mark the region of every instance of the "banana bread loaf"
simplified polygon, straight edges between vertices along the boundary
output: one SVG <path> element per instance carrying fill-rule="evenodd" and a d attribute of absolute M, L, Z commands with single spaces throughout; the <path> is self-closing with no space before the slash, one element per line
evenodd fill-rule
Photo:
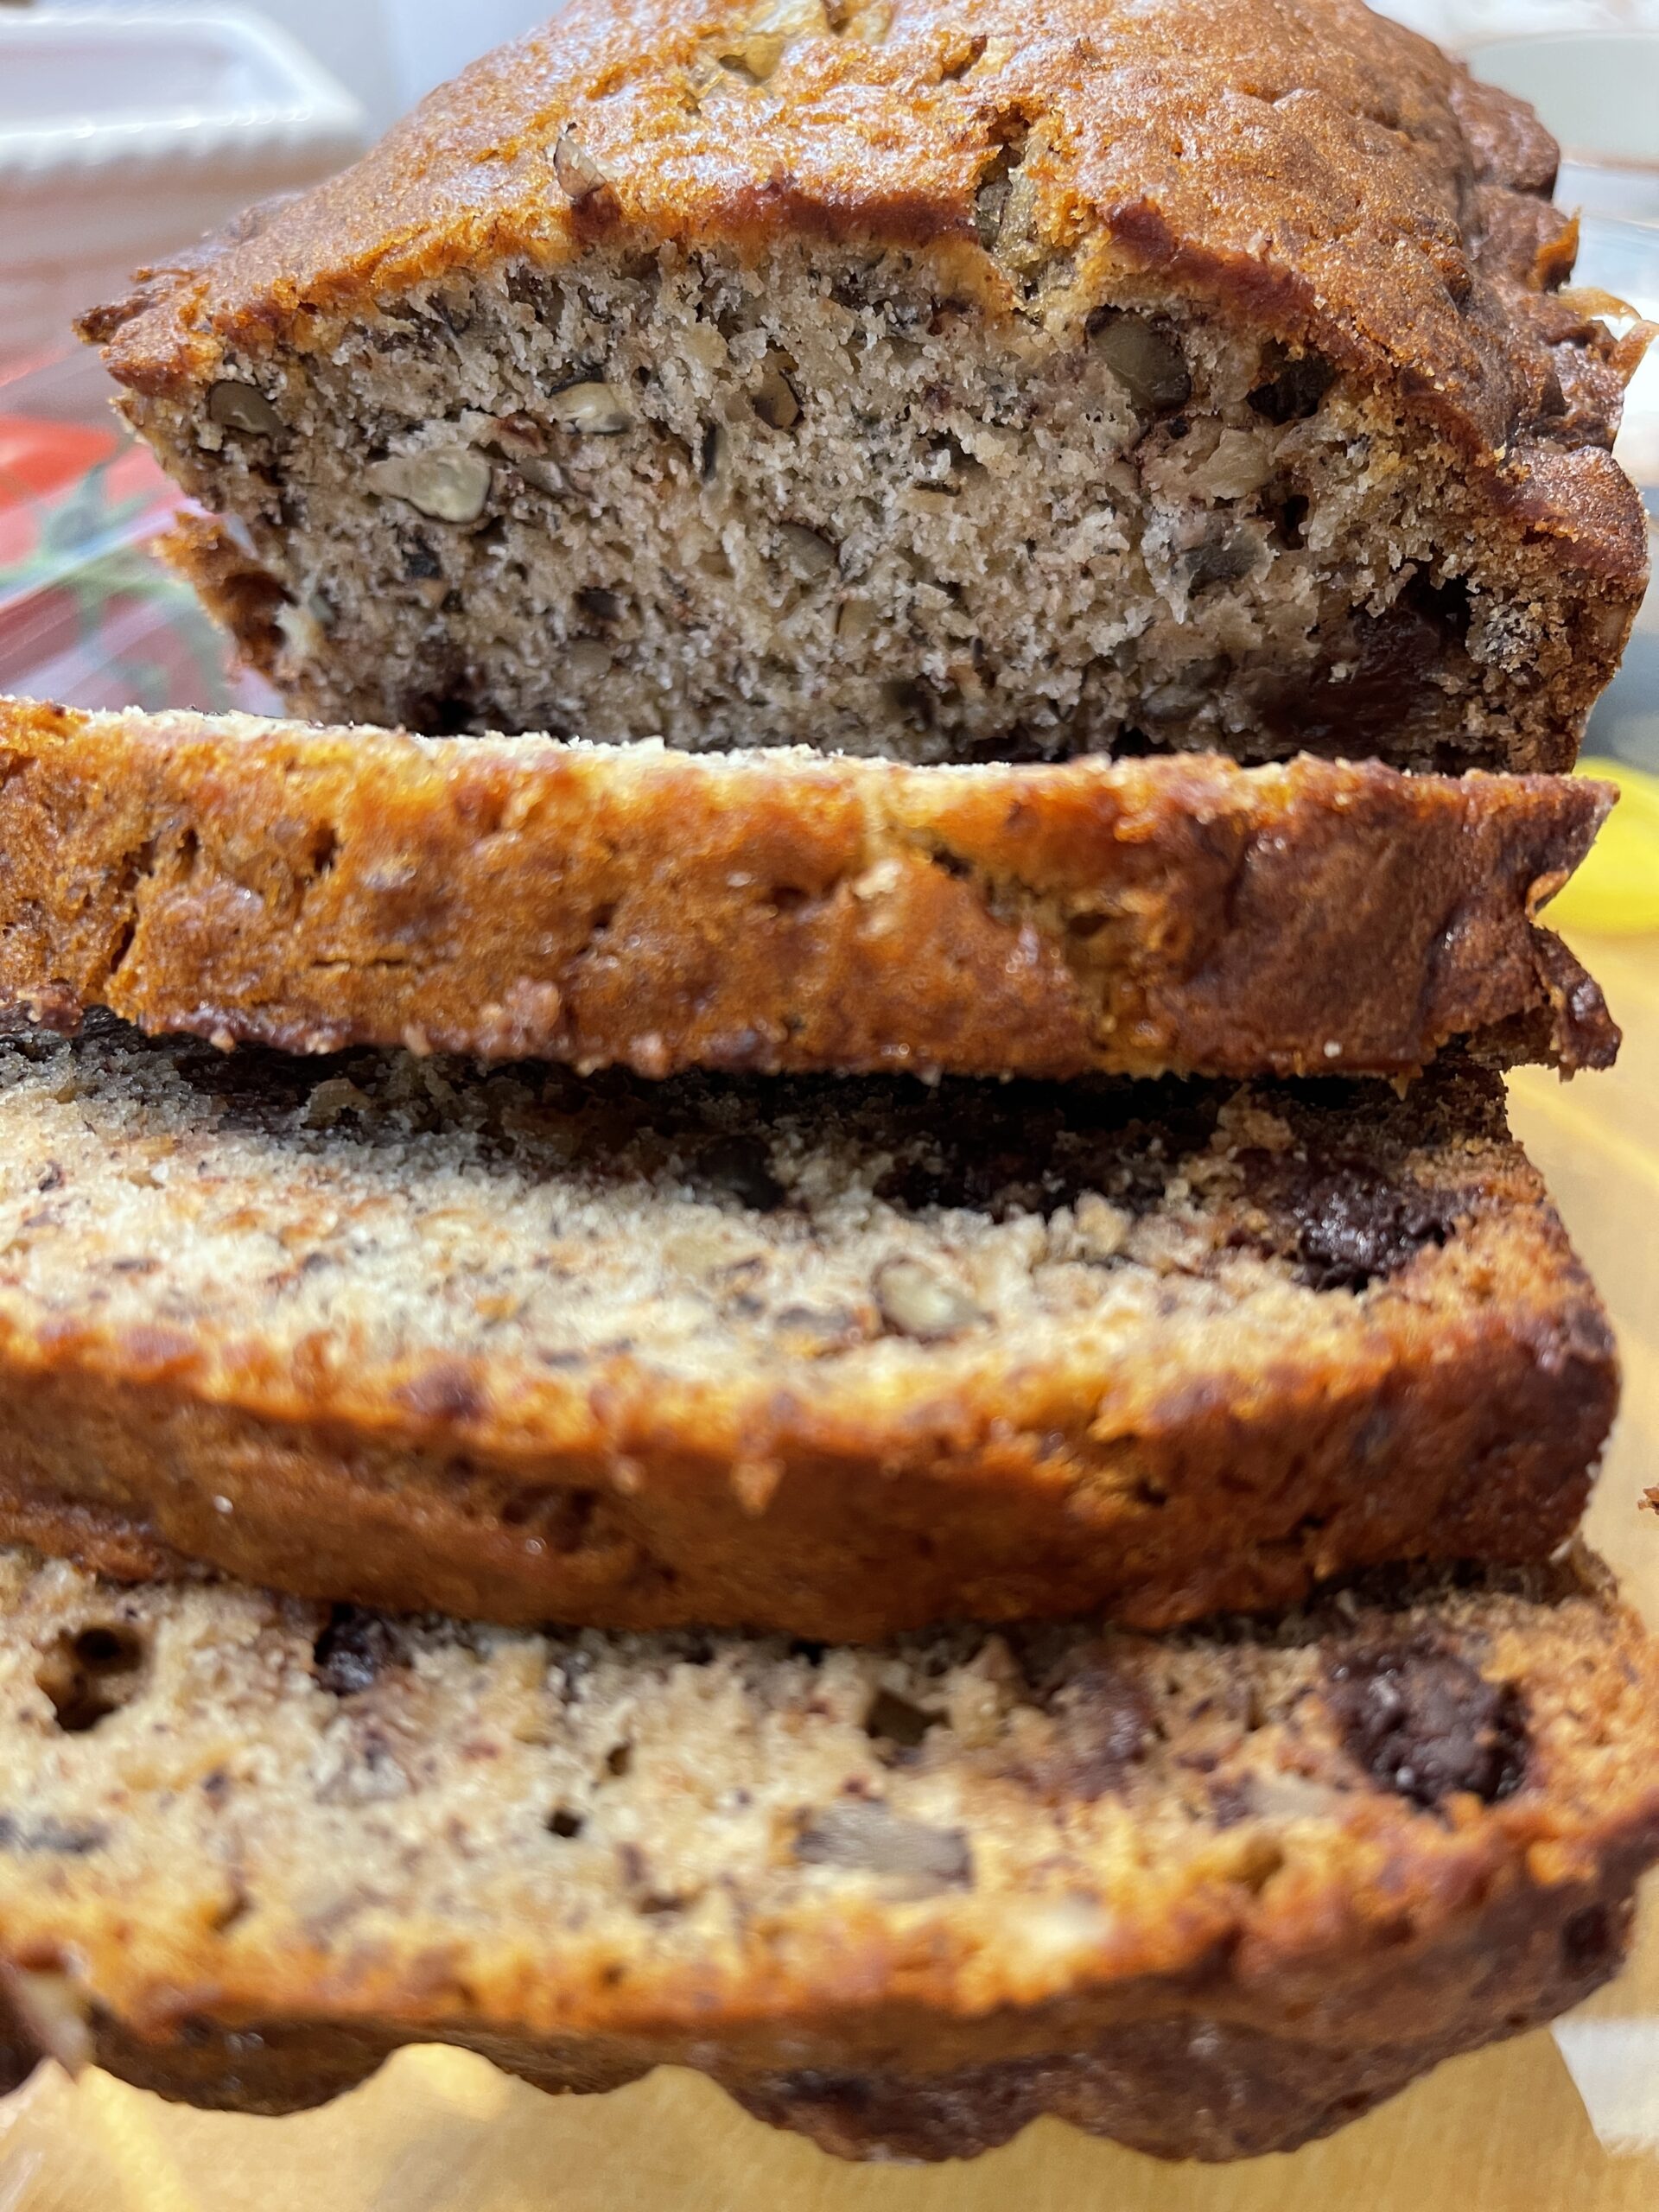
<path fill-rule="evenodd" d="M 14 2072 L 40 2047 L 197 2103 L 271 2112 L 321 2101 L 363 2078 L 401 2041 L 461 2043 L 552 2089 L 603 2090 L 669 2062 L 707 2071 L 754 2111 L 849 2157 L 969 2156 L 1047 2113 L 1160 2155 L 1218 2159 L 1285 2148 L 1340 2126 L 1447 2056 L 1547 2019 L 1608 1978 L 1625 1948 L 1633 1881 L 1659 1851 L 1659 1657 L 1589 1563 L 1349 1590 L 1276 1624 L 1220 1624 L 1158 1642 L 1084 1625 L 1020 1631 L 950 1629 L 869 1651 L 707 1637 L 542 1636 L 315 1609 L 227 1587 L 123 1590 L 17 1553 L 0 1554 L 0 1953 L 13 2012 Z"/>
<path fill-rule="evenodd" d="M 0 1047 L 0 1535 L 140 1577 L 197 1562 L 304 1595 L 513 1620 L 646 1628 L 718 1623 L 861 1640 L 940 1618 L 1050 1617 L 1106 1606 L 1142 1626 L 1295 1601 L 1316 1578 L 1401 1557 L 1542 1559 L 1574 1526 L 1616 1400 L 1615 1361 L 1603 1313 L 1531 1168 L 1505 1134 L 1500 1078 L 1443 1061 L 1410 1086 L 1086 1079 L 1067 1086 L 883 1078 L 580 1078 L 538 1063 L 474 1077 L 454 1063 L 365 1052 L 324 1062 L 139 1039 L 97 1016 L 77 1044 L 30 1038 Z"/>
<path fill-rule="evenodd" d="M 1611 794 L 1582 779 L 1407 777 L 1372 763 L 1242 769 L 1218 757 L 946 771 L 789 753 L 693 760 L 655 747 L 557 747 L 544 741 L 439 741 L 182 715 L 86 715 L 0 699 L 0 1001 L 65 1026 L 100 1004 L 147 1027 L 316 1052 L 361 1043 L 626 1065 L 653 1077 L 690 1066 L 768 1071 L 906 1068 L 974 1074 L 1409 1072 L 1454 1034 L 1480 1033 L 1484 1051 L 1551 1053 L 1566 1068 L 1609 1059 L 1618 1039 L 1596 988 L 1533 915 L 1583 856 Z"/>
<path fill-rule="evenodd" d="M 1268 759 L 1306 749 L 1426 765 L 1560 768 L 1622 648 L 1645 573 L 1641 506 L 1607 449 L 1640 338 L 1618 342 L 1567 290 L 1575 227 L 1548 203 L 1557 151 L 1529 110 L 1353 0 L 1054 0 L 1017 14 L 974 0 L 578 0 L 556 22 L 467 71 L 342 178 L 238 230 L 90 319 L 137 424 L 182 486 L 226 519 L 185 533 L 181 553 L 251 655 L 307 714 L 439 731 L 491 727 L 710 747 L 791 741 L 932 760 L 1193 747 Z"/>

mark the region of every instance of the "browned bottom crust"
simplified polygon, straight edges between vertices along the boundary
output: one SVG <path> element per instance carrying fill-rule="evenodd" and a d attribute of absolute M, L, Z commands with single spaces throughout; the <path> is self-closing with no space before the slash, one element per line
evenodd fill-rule
<path fill-rule="evenodd" d="M 1535 914 L 1583 857 L 1611 798 L 1603 785 L 1558 779 L 1421 776 L 1308 758 L 1249 772 L 1218 756 L 952 770 L 772 753 L 730 759 L 505 741 L 429 741 L 232 718 L 85 715 L 0 700 L 0 1001 L 65 1024 L 102 1005 L 147 1027 L 318 1053 L 359 1044 L 627 1065 L 652 1077 L 692 1066 L 762 1071 L 898 1069 L 1063 1077 L 1088 1072 L 1410 1072 L 1460 1034 L 1553 1054 L 1565 1068 L 1607 1063 L 1618 1041 L 1599 991 Z"/>
<path fill-rule="evenodd" d="M 1046 2114 L 1164 2158 L 1230 2158 L 1291 2148 L 1363 2112 L 1445 2057 L 1543 2022 L 1605 1981 L 1624 1955 L 1634 1883 L 1659 1847 L 1659 1657 L 1583 1556 L 1522 1576 L 1381 1577 L 1274 1625 L 1224 1622 L 1155 1642 L 1079 1624 L 1009 1638 L 963 1627 L 861 1654 L 744 1639 L 543 1637 L 321 1611 L 231 1589 L 123 1592 L 21 1554 L 0 1554 L 7 1622 L 0 1640 L 0 1961 L 14 2073 L 39 2049 L 203 2107 L 274 2113 L 319 2104 L 362 2081 L 400 2044 L 441 2041 L 477 2051 L 550 2091 L 603 2092 L 666 2063 L 703 2070 L 758 2115 L 850 2158 L 970 2157 Z"/>
<path fill-rule="evenodd" d="M 1007 2143 L 1034 2120 L 1049 2117 L 1161 2159 L 1220 2163 L 1294 2150 L 1361 2117 L 1447 2059 L 1545 2024 L 1583 2000 L 1619 1969 L 1633 1919 L 1632 1872 L 1625 1868 L 1593 1890 L 1575 1890 L 1528 1916 L 1492 1914 L 1476 1942 L 1430 1974 L 1402 1970 L 1389 2001 L 1414 1998 L 1433 2012 L 1433 2029 L 1414 2037 L 1367 2043 L 1366 1993 L 1357 1990 L 1313 2040 L 1190 2011 L 1124 2022 L 1080 2049 L 949 2069 L 764 2071 L 701 2065 L 759 2120 L 800 2133 L 841 2159 L 911 2163 L 971 2158 Z M 321 2106 L 360 2085 L 401 2045 L 426 2038 L 392 2028 L 261 2018 L 228 2031 L 198 2021 L 181 2042 L 146 2041 L 107 2016 L 94 2021 L 88 2058 L 134 2085 L 199 2108 L 276 2117 Z M 690 2047 L 653 2059 L 623 2047 L 567 2051 L 463 2027 L 444 2037 L 551 2094 L 605 2094 L 667 2063 L 700 2066 Z M 0 2087 L 16 2086 L 35 2063 L 39 2045 L 15 2014 L 0 2056 Z"/>

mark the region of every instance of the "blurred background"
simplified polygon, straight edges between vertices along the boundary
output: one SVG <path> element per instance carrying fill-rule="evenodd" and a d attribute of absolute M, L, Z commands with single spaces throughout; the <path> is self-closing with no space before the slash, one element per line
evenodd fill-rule
<path fill-rule="evenodd" d="M 473 59 L 556 11 L 538 0 L 268 0 L 260 11 L 290 32 L 362 103 L 372 126 L 378 131 L 426 91 Z M 175 17 L 184 12 L 226 12 L 219 9 L 183 10 L 171 0 L 136 0 L 137 3 L 101 12 Z M 86 15 L 85 0 L 33 0 L 32 12 L 42 15 Z M 29 8 L 31 0 L 0 0 L 0 8 Z"/>
<path fill-rule="evenodd" d="M 372 126 L 378 131 L 427 91 L 474 58 L 557 11 L 544 0 L 261 0 L 261 11 L 293 35 L 362 103 Z M 1461 46 L 1548 33 L 1659 29 L 1659 0 L 1382 0 L 1382 10 L 1445 44 Z M 0 0 L 0 6 L 45 14 L 86 14 L 87 0 Z M 134 0 L 132 4 L 104 10 L 126 15 L 178 16 L 177 0 Z"/>

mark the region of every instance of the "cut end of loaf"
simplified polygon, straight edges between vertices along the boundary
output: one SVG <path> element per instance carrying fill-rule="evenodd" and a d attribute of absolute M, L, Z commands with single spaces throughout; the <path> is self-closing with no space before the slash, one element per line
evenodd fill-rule
<path fill-rule="evenodd" d="M 496 727 L 709 747 L 790 742 L 929 760 L 1215 748 L 1246 759 L 1376 753 L 1413 767 L 1562 766 L 1627 631 L 1634 579 L 1572 564 L 1559 537 L 1529 542 L 1458 449 L 1317 352 L 1237 333 L 1185 298 L 1139 279 L 1078 315 L 1044 310 L 1047 263 L 1030 274 L 1030 315 L 995 315 L 925 251 L 780 244 L 754 263 L 716 249 L 594 247 L 558 270 L 518 262 L 436 280 L 365 308 L 323 351 L 232 352 L 194 397 L 134 396 L 129 408 L 185 486 L 226 517 L 231 536 L 195 539 L 183 556 L 250 652 L 305 712 L 442 731 Z M 988 201 L 990 232 L 1016 217 Z"/>

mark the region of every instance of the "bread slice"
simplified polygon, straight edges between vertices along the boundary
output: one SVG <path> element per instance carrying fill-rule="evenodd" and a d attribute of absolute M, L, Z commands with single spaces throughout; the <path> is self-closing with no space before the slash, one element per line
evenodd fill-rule
<path fill-rule="evenodd" d="M 1615 1972 L 1627 1942 L 1632 1882 L 1659 1852 L 1659 1654 L 1591 1564 L 1370 1586 L 1273 1624 L 1222 1624 L 1160 1642 L 1077 1625 L 1028 1632 L 946 1630 L 871 1651 L 709 1637 L 541 1636 L 308 1608 L 225 1586 L 130 1592 L 15 1552 L 0 1556 L 0 1940 L 22 2047 L 98 2063 L 171 2097 L 262 2112 L 316 2103 L 356 2083 L 403 2041 L 463 2044 L 550 2088 L 607 2089 L 669 2062 L 702 2069 L 759 2113 L 849 2157 L 944 2158 L 982 2152 L 1046 2113 L 1163 2156 L 1224 2158 L 1285 2148 L 1340 2126 L 1447 2056 L 1550 2018 Z"/>
<path fill-rule="evenodd" d="M 1598 990 L 1534 914 L 1582 857 L 1612 797 L 1607 786 L 1554 778 L 1409 778 L 1370 763 L 1242 770 L 1223 758 L 944 770 L 781 753 L 714 759 L 523 741 L 441 741 L 184 715 L 87 715 L 0 699 L 0 998 L 71 1026 L 89 1006 L 106 1006 L 145 1027 L 316 1052 L 361 1043 L 626 1065 L 653 1077 L 693 1065 L 760 1071 L 895 1068 L 975 1073 L 1411 1071 L 1453 1034 L 1478 1033 L 1490 1049 L 1605 1065 L 1618 1039 Z"/>
<path fill-rule="evenodd" d="M 1214 747 L 1254 760 L 1310 750 L 1423 766 L 1561 768 L 1624 645 L 1646 569 L 1641 505 L 1608 450 L 1639 336 L 1616 346 L 1586 302 L 1563 291 L 1576 231 L 1548 202 L 1557 149 L 1528 109 L 1352 0 L 1058 0 L 1020 26 L 989 0 L 580 0 L 555 22 L 466 73 L 341 179 L 248 222 L 90 320 L 139 428 L 182 486 L 226 520 L 187 532 L 181 555 L 252 658 L 310 715 L 443 729 L 530 729 L 709 748 L 788 741 L 930 760 Z"/>
<path fill-rule="evenodd" d="M 513 1620 L 652 1628 L 703 1622 L 860 1639 L 942 1618 L 1053 1616 L 1105 1606 L 1144 1626 L 1296 1600 L 1316 1578 L 1401 1557 L 1541 1559 L 1574 1526 L 1616 1401 L 1615 1357 L 1601 1309 L 1533 1172 L 1505 1133 L 1498 1077 L 1442 1064 L 1400 1098 L 1386 1084 L 916 1084 L 897 1079 L 581 1079 L 537 1063 L 473 1079 L 457 1064 L 364 1052 L 323 1064 L 182 1042 L 148 1045 L 101 1020 L 76 1044 L 30 1039 L 0 1050 L 0 1533 L 134 1576 L 205 1564 L 304 1595 Z"/>

